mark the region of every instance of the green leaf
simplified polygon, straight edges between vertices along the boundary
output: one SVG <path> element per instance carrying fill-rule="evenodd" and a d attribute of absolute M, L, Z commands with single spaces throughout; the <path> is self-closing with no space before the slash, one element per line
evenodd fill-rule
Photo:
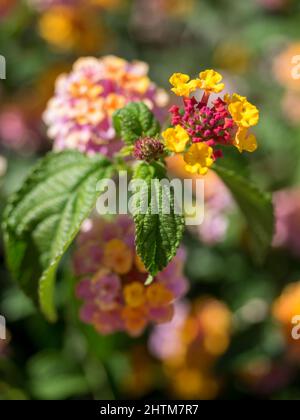
<path fill-rule="evenodd" d="M 261 262 L 265 257 L 272 240 L 274 232 L 274 213 L 271 195 L 261 191 L 249 180 L 237 174 L 233 171 L 224 167 L 215 164 L 213 168 L 220 177 L 231 192 L 233 197 L 240 208 L 248 224 L 249 231 L 251 235 L 251 248 L 256 259 Z"/>
<path fill-rule="evenodd" d="M 84 395 L 89 393 L 89 385 L 85 376 L 81 370 L 76 359 L 69 355 L 62 351 L 48 350 L 35 354 L 28 362 L 27 367 L 29 380 L 28 384 L 31 392 L 35 398 L 45 400 L 60 400 L 74 397 Z"/>
<path fill-rule="evenodd" d="M 101 156 L 90 158 L 76 151 L 65 151 L 60 153 L 51 153 L 38 163 L 19 191 L 12 196 L 5 211 L 3 225 L 7 263 L 14 276 L 25 293 L 39 303 L 42 311 L 51 322 L 56 320 L 56 312 L 54 306 L 54 294 L 56 271 L 62 257 L 77 234 L 83 222 L 95 206 L 99 193 L 97 189 L 97 181 L 111 176 L 112 166 L 110 162 Z"/>
<path fill-rule="evenodd" d="M 146 181 L 147 188 L 139 191 L 138 205 L 134 213 L 134 219 L 136 227 L 136 246 L 138 255 L 140 256 L 148 272 L 154 277 L 160 271 L 164 269 L 175 255 L 180 244 L 184 230 L 184 217 L 180 214 L 176 214 L 174 192 L 172 188 L 164 188 L 159 181 L 163 179 L 167 179 L 164 167 L 158 164 L 151 164 L 141 163 L 138 167 L 135 174 L 134 179 Z M 169 202 L 170 212 L 167 211 L 166 202 Z M 156 208 L 156 212 L 152 210 Z M 140 209 L 144 210 L 142 213 Z M 153 184 L 152 180 L 155 180 Z"/>
<path fill-rule="evenodd" d="M 133 144 L 136 140 L 142 136 L 146 136 L 153 137 L 159 134 L 160 130 L 160 124 L 156 119 L 153 114 L 146 105 L 142 102 L 132 102 L 125 107 L 115 112 L 113 117 L 113 121 L 114 127 L 118 136 L 128 145 Z"/>

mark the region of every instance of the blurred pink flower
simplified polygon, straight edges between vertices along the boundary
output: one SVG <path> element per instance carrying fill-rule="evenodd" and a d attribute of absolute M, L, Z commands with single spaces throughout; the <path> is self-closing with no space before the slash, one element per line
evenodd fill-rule
<path fill-rule="evenodd" d="M 0 143 L 9 149 L 31 153 L 41 148 L 41 146 L 45 146 L 44 137 L 40 128 L 39 123 L 37 118 L 24 111 L 22 106 L 14 105 L 8 105 L 0 108 Z"/>
<path fill-rule="evenodd" d="M 180 249 L 177 255 L 165 270 L 158 274 L 150 286 L 145 286 L 147 274 L 141 261 L 136 254 L 134 242 L 134 223 L 128 216 L 118 216 L 114 221 L 108 221 L 102 218 L 96 218 L 86 222 L 77 242 L 78 246 L 74 258 L 74 266 L 75 274 L 81 279 L 77 285 L 76 290 L 77 297 L 83 300 L 84 304 L 80 312 L 80 317 L 83 322 L 90 324 L 101 334 L 107 334 L 119 331 L 124 331 L 133 336 L 141 334 L 149 323 L 159 323 L 166 322 L 172 319 L 174 301 L 185 294 L 188 288 L 188 283 L 183 274 L 183 266 L 185 258 L 184 250 Z"/>
<path fill-rule="evenodd" d="M 273 11 L 277 11 L 285 8 L 291 4 L 293 0 L 257 0 L 258 4 L 259 4 L 265 8 L 270 10 Z"/>
<path fill-rule="evenodd" d="M 12 10 L 15 6 L 17 2 L 16 0 L 1 0 L 0 3 L 0 21 L 3 17 L 4 19 Z"/>
<path fill-rule="evenodd" d="M 293 189 L 289 190 L 283 190 L 274 194 L 274 200 L 276 220 L 276 233 L 273 242 L 274 246 L 288 248 L 295 256 L 300 256 L 300 189 Z"/>
<path fill-rule="evenodd" d="M 73 148 L 91 154 L 99 152 L 110 157 L 122 148 L 122 142 L 116 138 L 115 131 L 112 124 L 112 116 L 115 111 L 125 106 L 130 101 L 143 101 L 154 112 L 158 119 L 162 120 L 168 100 L 167 93 L 157 88 L 155 84 L 151 82 L 148 76 L 148 67 L 146 63 L 136 61 L 131 63 L 114 56 L 106 56 L 101 59 L 91 58 L 81 58 L 73 65 L 73 71 L 69 74 L 61 75 L 56 82 L 56 89 L 54 97 L 49 101 L 47 109 L 44 114 L 44 121 L 49 127 L 48 134 L 54 141 L 54 149 L 59 150 L 67 148 Z"/>
<path fill-rule="evenodd" d="M 300 126 L 300 95 L 299 91 L 289 90 L 288 89 L 284 95 L 282 102 L 282 108 L 284 115 L 288 121 L 292 124 L 296 126 Z"/>
<path fill-rule="evenodd" d="M 182 352 L 181 348 L 183 345 L 181 332 L 189 313 L 189 305 L 184 302 L 178 302 L 175 306 L 174 316 L 171 322 L 160 326 L 157 326 L 154 331 L 151 335 L 149 341 L 149 346 L 151 353 L 159 359 L 163 360 L 171 358 Z"/>
<path fill-rule="evenodd" d="M 234 202 L 228 188 L 223 183 L 220 178 L 211 172 L 205 180 L 205 211 L 203 223 L 198 226 L 198 233 L 200 238 L 205 244 L 212 245 L 221 242 L 225 239 L 229 225 L 229 215 L 234 211 Z"/>

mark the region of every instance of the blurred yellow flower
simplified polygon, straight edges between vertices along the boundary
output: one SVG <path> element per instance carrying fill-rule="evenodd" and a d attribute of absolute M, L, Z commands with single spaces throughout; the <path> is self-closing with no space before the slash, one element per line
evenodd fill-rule
<path fill-rule="evenodd" d="M 139 335 L 144 328 L 147 323 L 147 322 L 144 309 L 142 306 L 134 308 L 127 306 L 122 311 L 122 318 L 125 324 L 126 328 L 133 336 L 138 335 Z"/>
<path fill-rule="evenodd" d="M 295 340 L 293 336 L 293 327 L 297 325 L 293 323 L 294 318 L 300 316 L 300 282 L 290 284 L 285 287 L 282 293 L 275 301 L 273 305 L 272 312 L 275 319 L 281 324 L 282 332 L 286 342 L 287 347 L 287 351 L 289 358 L 295 360 L 298 364 L 300 360 L 300 351 L 299 340 Z"/>
<path fill-rule="evenodd" d="M 113 239 L 106 244 L 104 250 L 104 256 L 103 261 L 105 266 L 112 269 L 117 273 L 122 275 L 128 273 L 132 267 L 133 261 L 133 255 L 129 247 L 121 240 L 117 239 Z"/>
<path fill-rule="evenodd" d="M 178 125 L 174 127 L 176 128 L 170 128 L 166 130 L 162 133 L 162 136 L 165 141 L 165 145 L 168 150 L 173 152 L 180 153 L 184 151 L 186 147 L 186 146 L 190 139 L 188 134 L 186 130 L 179 125 Z"/>
<path fill-rule="evenodd" d="M 145 287 L 142 283 L 138 282 L 133 282 L 124 287 L 124 294 L 125 302 L 128 306 L 133 308 L 141 306 L 145 303 Z"/>
<path fill-rule="evenodd" d="M 225 86 L 224 83 L 221 83 L 223 79 L 222 75 L 215 71 L 211 69 L 204 71 L 199 74 L 198 87 L 210 93 L 219 93 L 223 90 Z"/>
<path fill-rule="evenodd" d="M 215 398 L 219 390 L 219 384 L 210 373 L 202 372 L 197 370 L 193 368 L 184 368 L 179 370 L 174 376 L 174 385 L 173 385 L 175 393 L 184 399 L 196 399 L 211 400 Z"/>
<path fill-rule="evenodd" d="M 173 299 L 174 301 L 174 296 L 170 290 L 166 288 L 163 284 L 158 283 L 154 283 L 147 287 L 146 289 L 146 293 L 147 299 L 150 305 L 155 306 L 167 305 L 172 302 Z"/>
<path fill-rule="evenodd" d="M 172 86 L 174 86 L 171 90 L 178 96 L 183 96 L 188 97 L 191 93 L 197 89 L 197 84 L 199 83 L 195 80 L 190 80 L 190 78 L 188 75 L 180 73 L 175 73 L 170 77 L 169 81 Z"/>
<path fill-rule="evenodd" d="M 190 148 L 184 155 L 184 159 L 186 163 L 185 168 L 188 172 L 193 173 L 197 173 L 201 175 L 205 175 L 208 171 L 209 167 L 213 164 L 214 161 L 212 157 L 213 153 L 213 149 L 204 143 L 194 143 Z"/>
<path fill-rule="evenodd" d="M 62 50 L 75 50 L 81 52 L 92 52 L 97 49 L 101 48 L 106 38 L 101 22 L 95 20 L 93 15 L 80 8 L 71 8 L 62 6 L 58 6 L 50 9 L 41 15 L 38 24 L 40 34 L 43 39 L 56 48 Z"/>
<path fill-rule="evenodd" d="M 233 144 L 235 145 L 240 152 L 246 151 L 249 152 L 254 152 L 257 148 L 257 143 L 256 136 L 253 134 L 249 134 L 248 129 L 246 128 L 239 128 L 237 133 Z"/>
<path fill-rule="evenodd" d="M 250 52 L 247 45 L 238 41 L 234 40 L 226 40 L 218 45 L 214 53 L 214 61 L 217 67 L 239 74 L 244 74 L 251 65 L 251 57 Z"/>
<path fill-rule="evenodd" d="M 134 399 L 140 398 L 150 393 L 150 392 L 155 386 L 158 367 L 157 363 L 149 354 L 145 345 L 141 344 L 136 344 L 138 345 L 131 346 L 129 352 L 129 360 L 130 364 L 129 369 L 124 369 L 120 374 L 122 377 L 121 387 L 125 394 Z"/>
<path fill-rule="evenodd" d="M 293 317 L 300 314 L 300 282 L 296 282 L 288 285 L 283 291 L 279 298 L 274 302 L 273 309 L 273 314 L 275 318 L 290 329 L 292 324 L 291 323 Z"/>

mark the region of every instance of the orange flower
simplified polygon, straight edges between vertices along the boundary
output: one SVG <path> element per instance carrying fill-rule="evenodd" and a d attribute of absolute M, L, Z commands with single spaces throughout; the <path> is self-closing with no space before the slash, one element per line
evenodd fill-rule
<path fill-rule="evenodd" d="M 144 304 L 145 302 L 145 287 L 142 283 L 138 282 L 132 282 L 124 288 L 124 296 L 126 304 L 130 307 L 135 308 L 140 306 Z"/>
<path fill-rule="evenodd" d="M 174 298 L 173 293 L 169 290 L 162 284 L 158 283 L 153 283 L 146 289 L 146 293 L 147 299 L 150 305 L 155 307 L 156 306 L 167 305 L 171 303 Z"/>
<path fill-rule="evenodd" d="M 112 269 L 117 273 L 122 275 L 128 273 L 132 267 L 133 261 L 133 256 L 132 252 L 128 246 L 122 241 L 118 239 L 114 239 L 110 241 L 105 245 L 104 254 L 104 262 L 105 266 Z"/>
<path fill-rule="evenodd" d="M 105 105 L 104 105 L 107 110 L 109 116 L 111 117 L 115 111 L 124 107 L 126 103 L 126 99 L 122 96 L 114 93 L 112 93 L 108 95 L 105 100 Z"/>
<path fill-rule="evenodd" d="M 147 323 L 147 321 L 145 311 L 143 307 L 132 308 L 127 306 L 122 311 L 122 318 L 125 324 L 125 328 L 126 328 L 129 334 L 134 335 L 132 336 L 138 335 L 143 331 Z"/>
<path fill-rule="evenodd" d="M 136 254 L 135 257 L 135 264 L 139 272 L 143 273 L 147 273 L 147 271 L 144 265 L 144 264 L 139 256 L 139 255 Z"/>
<path fill-rule="evenodd" d="M 176 373 L 174 380 L 173 386 L 176 394 L 181 396 L 181 398 L 187 399 L 191 399 L 195 398 L 200 399 L 210 400 L 215 398 L 219 390 L 219 386 L 216 380 L 211 375 L 200 372 L 194 369 L 188 368 L 183 368 Z"/>

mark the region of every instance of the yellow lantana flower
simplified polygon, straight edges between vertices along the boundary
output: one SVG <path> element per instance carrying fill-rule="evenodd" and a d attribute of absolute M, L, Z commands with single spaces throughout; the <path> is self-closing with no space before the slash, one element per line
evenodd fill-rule
<path fill-rule="evenodd" d="M 124 320 L 125 326 L 129 333 L 134 336 L 138 335 L 142 332 L 145 327 L 147 323 L 145 311 L 144 307 L 142 306 L 134 308 L 127 306 L 122 310 L 122 319 Z"/>
<path fill-rule="evenodd" d="M 215 71 L 210 69 L 202 72 L 199 74 L 198 87 L 210 93 L 219 93 L 223 90 L 225 86 L 224 83 L 221 83 L 223 78 L 222 75 Z"/>
<path fill-rule="evenodd" d="M 224 96 L 224 100 L 228 105 L 234 102 L 242 102 L 247 101 L 247 98 L 236 93 L 235 93 L 231 95 L 229 94 L 225 94 Z"/>
<path fill-rule="evenodd" d="M 162 284 L 156 283 L 154 283 L 149 286 L 146 290 L 146 294 L 148 302 L 151 306 L 158 307 L 156 306 L 166 305 L 170 304 L 174 298 L 174 297 L 173 293 Z"/>
<path fill-rule="evenodd" d="M 188 97 L 191 93 L 197 89 L 198 84 L 196 80 L 190 80 L 190 78 L 188 75 L 180 73 L 175 73 L 170 77 L 169 81 L 172 86 L 174 86 L 171 90 L 178 96 L 183 96 Z"/>
<path fill-rule="evenodd" d="M 201 175 L 205 175 L 208 171 L 208 168 L 212 165 L 214 161 L 212 157 L 213 149 L 204 143 L 194 143 L 190 148 L 184 155 L 184 159 L 186 163 L 185 168 L 188 172 L 193 173 L 197 173 Z"/>
<path fill-rule="evenodd" d="M 92 52 L 99 46 L 101 47 L 105 41 L 105 30 L 94 17 L 91 13 L 80 8 L 73 8 L 61 5 L 62 6 L 55 6 L 43 13 L 39 19 L 38 26 L 41 37 L 56 48 L 62 50 L 74 50 L 87 53 Z"/>
<path fill-rule="evenodd" d="M 184 151 L 188 142 L 189 142 L 190 138 L 186 130 L 179 125 L 178 125 L 174 127 L 176 128 L 170 128 L 166 130 L 162 133 L 162 136 L 165 141 L 165 145 L 167 149 L 173 152 L 180 153 Z"/>
<path fill-rule="evenodd" d="M 124 295 L 125 301 L 128 306 L 133 308 L 138 307 L 144 304 L 146 299 L 145 294 L 145 288 L 143 284 L 139 282 L 132 282 L 132 283 L 124 287 Z"/>
<path fill-rule="evenodd" d="M 118 239 L 112 239 L 105 245 L 104 250 L 104 254 L 103 261 L 105 266 L 112 269 L 117 273 L 121 275 L 127 274 L 130 270 L 132 266 L 133 262 L 133 256 L 132 252 L 126 243 Z"/>
<path fill-rule="evenodd" d="M 249 134 L 247 128 L 239 128 L 234 141 L 234 144 L 238 149 L 241 152 L 245 151 L 250 152 L 254 152 L 257 148 L 257 142 L 256 138 L 254 134 Z"/>
<path fill-rule="evenodd" d="M 233 94 L 232 96 L 226 94 L 224 100 L 229 104 L 228 109 L 232 117 L 236 124 L 240 127 L 249 128 L 249 127 L 257 125 L 259 121 L 259 112 L 258 108 L 249 102 L 246 97 L 243 97 L 237 94 Z"/>

